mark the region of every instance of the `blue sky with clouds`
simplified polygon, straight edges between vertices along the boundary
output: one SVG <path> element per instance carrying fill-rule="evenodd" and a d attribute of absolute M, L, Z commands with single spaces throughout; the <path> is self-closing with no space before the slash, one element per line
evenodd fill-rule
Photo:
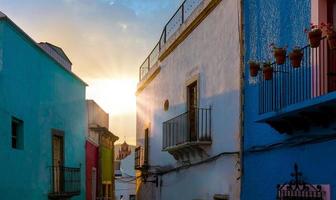
<path fill-rule="evenodd" d="M 122 138 L 126 136 L 131 143 L 135 143 L 135 103 L 128 96 L 134 96 L 134 91 L 138 76 L 138 68 L 158 40 L 164 25 L 181 3 L 181 0 L 0 0 L 0 10 L 6 14 L 37 42 L 48 41 L 63 48 L 73 63 L 73 71 L 91 85 L 87 90 L 88 98 L 93 98 L 106 110 L 111 113 L 111 130 Z M 124 107 L 125 112 L 114 112 Z M 125 87 L 122 91 L 118 90 L 118 85 Z M 125 108 L 125 101 L 129 101 L 129 106 Z"/>

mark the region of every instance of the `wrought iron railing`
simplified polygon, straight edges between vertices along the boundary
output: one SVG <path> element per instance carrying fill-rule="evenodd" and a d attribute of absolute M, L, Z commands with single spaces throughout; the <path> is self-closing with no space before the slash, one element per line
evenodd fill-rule
<path fill-rule="evenodd" d="M 79 195 L 80 193 L 80 185 L 81 181 L 80 168 L 73 168 L 61 166 L 52 166 L 51 168 L 50 166 L 51 185 L 50 189 L 49 196 L 72 196 Z"/>
<path fill-rule="evenodd" d="M 139 146 L 140 147 L 136 147 L 135 150 L 135 159 L 134 157 L 135 161 L 134 159 L 135 163 L 135 168 L 136 170 L 140 170 L 143 166 L 144 164 L 144 151 L 143 147 Z"/>
<path fill-rule="evenodd" d="M 163 150 L 172 147 L 193 142 L 211 141 L 211 108 L 206 109 L 204 108 L 195 108 L 186 112 L 163 123 Z"/>
<path fill-rule="evenodd" d="M 160 37 L 160 39 L 143 63 L 140 67 L 139 72 L 139 80 L 141 81 L 145 76 L 153 65 L 158 61 L 159 54 L 161 50 L 161 48 L 168 40 L 179 28 L 185 21 L 193 12 L 203 0 L 185 0 L 178 9 L 175 13 L 170 19 L 165 26 Z"/>
<path fill-rule="evenodd" d="M 311 184 L 307 183 L 303 180 L 303 174 L 298 170 L 298 166 L 296 163 L 294 166 L 294 171 L 291 175 L 293 179 L 286 183 L 281 185 L 277 185 L 277 191 L 276 200 L 321 200 L 325 199 L 326 193 L 322 190 L 322 186 L 321 185 L 317 185 L 315 186 Z"/>
<path fill-rule="evenodd" d="M 328 42 L 326 38 L 322 38 L 319 48 L 312 48 L 308 45 L 302 48 L 303 57 L 300 68 L 293 68 L 291 65 L 291 61 L 287 55 L 286 62 L 282 65 L 272 64 L 273 70 L 273 80 L 265 80 L 260 75 L 259 92 L 259 113 L 261 114 L 274 111 L 278 111 L 288 106 L 309 100 L 326 94 L 336 90 L 336 52 L 328 47 Z"/>

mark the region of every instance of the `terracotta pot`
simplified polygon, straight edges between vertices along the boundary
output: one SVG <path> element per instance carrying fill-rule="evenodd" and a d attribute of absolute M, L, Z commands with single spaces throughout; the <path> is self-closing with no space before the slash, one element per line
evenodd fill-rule
<path fill-rule="evenodd" d="M 311 48 L 315 48 L 319 47 L 321 39 L 322 39 L 322 33 L 321 29 L 313 29 L 315 30 L 311 30 L 308 34 L 308 38 L 310 43 Z"/>
<path fill-rule="evenodd" d="M 265 64 L 263 70 L 264 80 L 272 80 L 273 76 L 273 69 L 268 63 L 266 66 Z"/>
<path fill-rule="evenodd" d="M 329 44 L 329 48 L 333 50 L 336 49 L 336 33 L 335 31 L 331 31 L 333 32 L 327 34 L 328 44 Z"/>
<path fill-rule="evenodd" d="M 301 66 L 301 62 L 303 57 L 303 54 L 301 50 L 293 50 L 292 54 L 291 52 L 289 56 L 289 57 L 291 61 L 292 67 L 295 68 L 299 68 Z"/>
<path fill-rule="evenodd" d="M 256 77 L 258 74 L 259 68 L 260 70 L 260 65 L 258 63 L 254 62 L 251 62 L 249 63 L 250 67 L 250 76 L 252 77 Z"/>
<path fill-rule="evenodd" d="M 280 65 L 284 64 L 286 60 L 286 49 L 282 48 L 275 48 L 274 51 L 274 56 L 277 64 Z"/>

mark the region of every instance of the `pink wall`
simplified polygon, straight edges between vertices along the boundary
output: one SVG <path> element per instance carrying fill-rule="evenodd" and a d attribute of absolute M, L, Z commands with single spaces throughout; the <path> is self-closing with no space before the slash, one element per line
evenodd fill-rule
<path fill-rule="evenodd" d="M 93 200 L 92 197 L 92 169 L 95 168 L 97 169 L 97 173 L 98 171 L 98 147 L 93 144 L 89 141 L 86 141 L 86 200 Z M 96 183 L 98 184 L 98 172 L 97 175 Z M 96 189 L 96 195 L 97 193 L 97 187 Z"/>
<path fill-rule="evenodd" d="M 317 84 L 317 87 L 312 87 L 312 92 L 314 97 L 320 96 L 326 94 L 328 91 L 328 87 L 326 87 L 328 84 L 328 80 L 327 73 L 328 75 L 328 70 L 327 66 L 315 66 L 313 63 L 312 70 L 313 70 L 312 75 L 312 86 L 316 86 Z M 311 0 L 311 23 L 319 25 L 323 22 L 323 23 L 327 23 L 327 0 Z M 324 65 L 329 62 L 328 61 L 326 56 L 323 58 L 318 58 L 321 56 L 317 52 L 315 60 L 324 59 L 324 61 L 319 64 Z M 327 46 L 325 46 L 324 52 L 328 51 L 327 50 Z M 320 52 L 316 49 L 313 50 L 318 52 Z M 319 85 L 323 85 L 323 87 L 319 87 Z M 321 48 L 323 47 L 318 47 Z M 314 52 L 313 55 L 315 54 Z M 324 89 L 319 89 L 322 88 Z"/>

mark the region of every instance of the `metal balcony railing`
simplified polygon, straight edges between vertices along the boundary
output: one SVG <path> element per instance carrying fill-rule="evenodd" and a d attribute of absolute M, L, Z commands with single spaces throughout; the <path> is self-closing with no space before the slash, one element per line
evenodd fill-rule
<path fill-rule="evenodd" d="M 143 63 L 140 67 L 139 72 L 139 80 L 141 81 L 145 76 L 153 65 L 158 61 L 159 54 L 161 50 L 161 48 L 168 40 L 179 28 L 193 12 L 203 0 L 185 0 L 175 13 L 167 23 L 164 28 L 160 37 L 160 39 Z"/>
<path fill-rule="evenodd" d="M 300 68 L 292 68 L 290 58 L 287 56 L 285 64 L 282 65 L 272 64 L 273 70 L 273 80 L 264 80 L 260 75 L 259 90 L 259 113 L 261 114 L 274 111 L 278 111 L 288 106 L 303 102 L 327 94 L 336 90 L 336 52 L 328 47 L 328 42 L 326 38 L 322 38 L 319 48 L 312 48 L 308 45 L 302 48 L 303 56 Z"/>
<path fill-rule="evenodd" d="M 73 168 L 61 166 L 51 166 L 50 169 L 51 182 L 51 186 L 49 194 L 50 197 L 66 197 L 78 195 L 80 194 L 80 185 L 81 181 L 80 168 Z"/>
<path fill-rule="evenodd" d="M 211 142 L 211 108 L 207 109 L 203 108 L 195 108 L 188 111 L 178 116 L 163 123 L 163 150 L 167 150 L 165 149 L 189 143 L 206 142 Z"/>
<path fill-rule="evenodd" d="M 142 168 L 144 165 L 144 148 L 140 146 L 136 148 L 135 149 L 135 169 L 138 170 L 142 169 Z"/>

